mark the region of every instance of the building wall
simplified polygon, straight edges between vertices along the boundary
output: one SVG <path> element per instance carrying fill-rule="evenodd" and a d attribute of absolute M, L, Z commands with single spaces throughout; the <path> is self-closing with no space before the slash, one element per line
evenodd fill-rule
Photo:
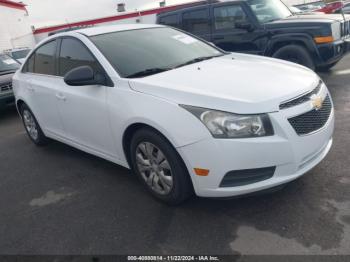
<path fill-rule="evenodd" d="M 156 21 L 156 15 L 154 14 L 150 15 L 145 15 L 143 16 L 130 18 L 113 21 L 109 22 L 101 23 L 91 25 L 95 27 L 102 26 L 119 24 L 132 24 L 139 23 L 150 24 L 154 24 Z M 37 43 L 41 41 L 47 37 L 49 35 L 46 32 L 44 33 L 35 34 L 35 39 Z"/>
<path fill-rule="evenodd" d="M 0 25 L 0 52 L 4 50 L 19 47 L 33 47 L 35 43 L 35 40 L 32 32 L 30 23 L 27 14 L 25 10 L 17 9 L 5 6 L 0 5 L 0 12 L 1 16 Z"/>

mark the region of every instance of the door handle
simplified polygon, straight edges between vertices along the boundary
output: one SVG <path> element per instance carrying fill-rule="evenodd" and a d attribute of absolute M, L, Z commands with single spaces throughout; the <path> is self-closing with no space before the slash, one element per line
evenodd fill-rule
<path fill-rule="evenodd" d="M 35 90 L 35 88 L 33 86 L 33 82 L 30 78 L 27 82 L 27 85 L 26 86 L 29 91 L 34 92 Z"/>
<path fill-rule="evenodd" d="M 60 94 L 56 94 L 56 98 L 59 100 L 66 101 L 66 97 L 64 95 Z"/>

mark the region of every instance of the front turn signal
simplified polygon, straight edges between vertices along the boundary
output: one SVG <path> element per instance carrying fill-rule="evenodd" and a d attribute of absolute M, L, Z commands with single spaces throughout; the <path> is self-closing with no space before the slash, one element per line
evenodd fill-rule
<path fill-rule="evenodd" d="M 210 171 L 206 169 L 196 168 L 194 168 L 194 170 L 197 176 L 208 176 Z"/>
<path fill-rule="evenodd" d="M 324 37 L 315 37 L 314 39 L 315 43 L 320 44 L 330 43 L 334 42 L 334 37 L 332 36 L 326 36 Z"/>

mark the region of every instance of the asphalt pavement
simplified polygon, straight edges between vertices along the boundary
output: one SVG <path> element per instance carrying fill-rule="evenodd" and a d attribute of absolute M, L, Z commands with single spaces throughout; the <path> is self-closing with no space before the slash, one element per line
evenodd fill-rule
<path fill-rule="evenodd" d="M 135 176 L 128 170 L 55 141 L 44 148 L 35 147 L 26 136 L 20 120 L 14 108 L 0 112 L 0 254 L 70 254 L 108 255 L 115 254 L 239 254 L 272 254 L 276 255 L 297 254 L 317 254 L 322 255 L 337 254 L 350 255 L 350 103 L 350 55 L 330 72 L 322 75 L 330 90 L 335 104 L 336 125 L 333 148 L 324 161 L 310 172 L 300 179 L 290 184 L 282 190 L 272 194 L 228 200 L 219 200 L 194 198 L 178 207 L 168 207 L 154 200 L 142 187 Z"/>

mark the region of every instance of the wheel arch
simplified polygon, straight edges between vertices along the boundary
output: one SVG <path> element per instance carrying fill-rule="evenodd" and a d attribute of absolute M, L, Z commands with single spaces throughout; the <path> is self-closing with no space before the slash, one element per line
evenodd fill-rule
<path fill-rule="evenodd" d="M 290 45 L 298 45 L 303 47 L 309 52 L 313 59 L 317 59 L 320 57 L 319 56 L 316 45 L 311 37 L 311 36 L 303 34 L 289 34 L 287 35 L 280 35 L 275 37 L 271 39 L 265 53 L 268 56 L 272 56 L 276 51 L 285 46 Z"/>
<path fill-rule="evenodd" d="M 138 122 L 132 123 L 127 126 L 123 133 L 122 138 L 122 142 L 123 152 L 126 160 L 129 166 L 131 167 L 130 160 L 130 152 L 129 152 L 131 140 L 134 134 L 139 130 L 143 128 L 147 128 L 152 130 L 157 133 L 163 137 L 176 149 L 176 145 L 173 140 L 166 135 L 165 135 L 163 130 L 160 130 L 160 128 L 148 123 L 147 123 L 139 121 Z"/>
<path fill-rule="evenodd" d="M 161 128 L 157 128 L 152 125 L 142 122 L 136 122 L 131 124 L 125 129 L 125 130 L 122 137 L 122 144 L 124 155 L 128 164 L 130 168 L 132 167 L 131 163 L 130 148 L 131 140 L 134 134 L 139 130 L 143 128 L 147 128 L 150 129 L 161 136 L 173 147 L 180 158 L 181 161 L 183 165 L 186 169 L 187 174 L 191 183 L 192 190 L 194 190 L 194 184 L 195 182 L 189 171 L 188 167 L 185 160 L 181 154 L 177 149 L 174 143 L 171 138 L 167 137 L 163 132 L 159 130 Z"/>
<path fill-rule="evenodd" d="M 23 99 L 19 98 L 18 100 L 17 98 L 16 105 L 17 111 L 21 118 L 21 114 L 20 110 L 22 106 L 23 104 L 24 106 L 24 104 L 28 106 L 27 104 Z"/>
<path fill-rule="evenodd" d="M 21 111 L 21 107 L 22 105 L 26 105 L 32 113 L 34 116 L 39 125 L 43 132 L 45 136 L 46 134 L 46 133 L 42 127 L 43 127 L 41 119 L 38 116 L 33 110 L 25 100 L 21 97 L 20 97 L 18 98 L 17 98 L 15 103 L 17 110 L 18 113 L 21 118 L 22 118 Z"/>

